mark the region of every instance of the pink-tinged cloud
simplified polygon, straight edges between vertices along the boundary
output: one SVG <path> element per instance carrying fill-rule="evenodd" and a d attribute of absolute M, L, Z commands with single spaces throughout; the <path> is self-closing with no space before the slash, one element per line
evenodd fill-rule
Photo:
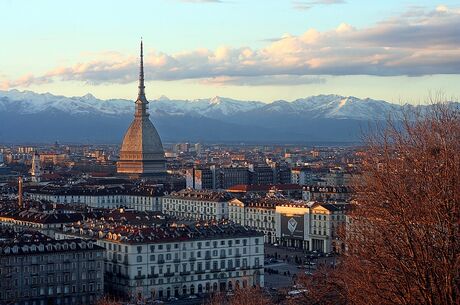
<path fill-rule="evenodd" d="M 322 75 L 365 75 L 388 76 L 408 75 L 412 76 L 438 74 L 460 74 L 460 10 L 441 6 L 427 13 L 417 8 L 368 28 L 358 29 L 346 23 L 341 23 L 333 30 L 322 32 L 315 29 L 309 29 L 301 35 L 296 36 L 287 34 L 261 49 L 223 46 L 215 50 L 201 49 L 170 54 L 158 52 L 148 52 L 145 58 L 146 78 L 150 80 L 175 80 L 194 79 L 201 83 L 221 85 L 227 84 L 234 85 L 289 84 L 299 84 L 294 78 L 302 76 L 301 82 L 323 81 Z M 134 56 L 125 56 L 119 53 L 109 52 L 88 61 L 79 63 L 69 67 L 58 67 L 40 76 L 29 75 L 17 80 L 2 82 L 3 88 L 22 87 L 56 81 L 81 81 L 93 84 L 118 83 L 128 83 L 136 80 L 138 73 L 138 59 Z"/>

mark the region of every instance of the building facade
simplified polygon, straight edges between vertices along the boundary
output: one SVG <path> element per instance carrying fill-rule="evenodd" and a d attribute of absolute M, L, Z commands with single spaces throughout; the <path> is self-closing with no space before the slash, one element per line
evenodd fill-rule
<path fill-rule="evenodd" d="M 85 204 L 91 207 L 98 208 L 115 208 L 124 207 L 141 211 L 161 211 L 161 201 L 160 199 L 163 194 L 159 189 L 152 187 L 144 186 L 125 186 L 116 187 L 94 187 L 90 186 L 84 187 L 73 187 L 67 188 L 46 186 L 42 188 L 28 188 L 24 193 L 27 198 L 34 200 L 41 200 L 55 203 L 70 204 Z"/>
<path fill-rule="evenodd" d="M 0 242 L 0 304 L 36 305 L 61 304 L 93 304 L 104 294 L 103 259 L 104 249 L 91 240 L 75 239 L 65 239 L 57 241 L 33 231 L 27 231 L 19 233 L 1 229 L 2 240 Z"/>
<path fill-rule="evenodd" d="M 57 235 L 63 238 L 75 236 L 86 238 L 97 238 L 97 244 L 107 249 L 105 260 L 105 277 L 106 291 L 111 294 L 125 298 L 134 299 L 166 299 L 172 296 L 180 296 L 231 290 L 237 287 L 244 287 L 256 285 L 264 287 L 264 277 L 263 260 L 264 256 L 263 235 L 257 232 L 237 225 L 225 223 L 208 223 L 194 226 L 186 226 L 147 228 L 130 228 L 105 225 L 77 225 L 68 227 Z"/>
<path fill-rule="evenodd" d="M 344 228 L 346 223 L 346 213 L 349 208 L 349 204 L 345 203 L 315 203 L 311 204 L 295 203 L 290 203 L 276 206 L 276 236 L 279 243 L 284 246 L 310 250 L 314 250 L 326 253 L 331 252 L 342 252 L 342 244 L 338 235 L 339 228 Z"/>
<path fill-rule="evenodd" d="M 181 219 L 198 220 L 215 220 L 228 219 L 229 213 L 228 201 L 232 198 L 229 193 L 205 190 L 194 190 L 186 189 L 181 191 L 172 193 L 161 198 L 162 213 Z"/>

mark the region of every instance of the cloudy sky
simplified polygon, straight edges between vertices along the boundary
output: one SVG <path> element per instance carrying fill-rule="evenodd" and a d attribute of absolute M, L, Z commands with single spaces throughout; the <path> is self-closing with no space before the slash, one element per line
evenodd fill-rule
<path fill-rule="evenodd" d="M 281 99 L 290 100 L 311 95 L 332 93 L 384 99 L 394 102 L 420 103 L 431 93 L 440 91 L 455 98 L 460 97 L 460 5 L 459 1 L 349 0 L 153 0 L 148 1 L 94 0 L 64 1 L 0 0 L 1 45 L 0 50 L 0 89 L 15 89 L 75 96 L 90 93 L 100 98 L 135 98 L 140 36 L 144 39 L 145 58 L 148 98 L 154 98 L 165 95 L 171 98 L 192 99 L 219 95 L 238 99 L 270 101 Z"/>

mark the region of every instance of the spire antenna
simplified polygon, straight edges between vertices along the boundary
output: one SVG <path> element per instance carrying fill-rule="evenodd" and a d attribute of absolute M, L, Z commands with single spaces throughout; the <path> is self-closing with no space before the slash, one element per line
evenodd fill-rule
<path fill-rule="evenodd" d="M 142 38 L 141 36 L 140 51 L 140 64 L 139 83 L 139 94 L 138 98 L 144 98 L 145 100 L 145 95 L 144 76 L 143 55 L 143 43 Z"/>

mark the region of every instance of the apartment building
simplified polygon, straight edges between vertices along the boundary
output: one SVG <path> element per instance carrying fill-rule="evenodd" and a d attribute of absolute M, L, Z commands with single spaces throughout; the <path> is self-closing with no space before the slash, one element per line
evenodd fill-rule
<path fill-rule="evenodd" d="M 236 288 L 257 285 L 264 286 L 264 276 L 263 261 L 264 255 L 263 234 L 238 225 L 222 222 L 207 222 L 194 225 L 170 225 L 153 228 L 136 226 L 119 226 L 102 222 L 89 222 L 68 226 L 56 235 L 60 238 L 78 237 L 96 239 L 98 245 L 106 248 L 105 263 L 105 276 L 106 292 L 126 298 L 164 299 L 169 297 L 231 290 Z"/>

